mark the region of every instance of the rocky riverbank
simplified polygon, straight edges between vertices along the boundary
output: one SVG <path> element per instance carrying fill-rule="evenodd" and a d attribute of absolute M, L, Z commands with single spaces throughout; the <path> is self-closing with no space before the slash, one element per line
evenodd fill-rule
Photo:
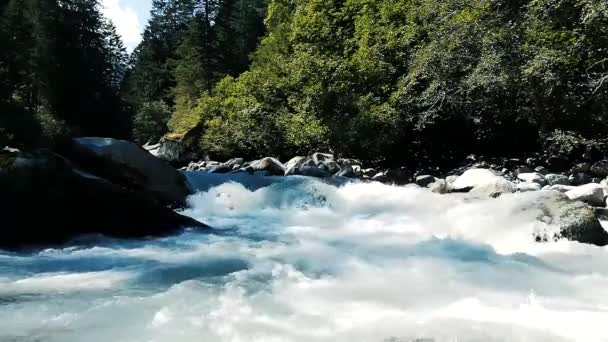
<path fill-rule="evenodd" d="M 536 159 L 503 159 L 497 162 L 478 161 L 472 156 L 464 166 L 435 175 L 422 171 L 411 170 L 406 167 L 387 169 L 367 168 L 359 159 L 335 158 L 331 153 L 314 153 L 309 156 L 297 156 L 284 163 L 273 157 L 268 157 L 252 161 L 246 161 L 242 158 L 234 158 L 225 162 L 207 161 L 191 162 L 181 171 L 229 174 L 244 173 L 261 176 L 288 176 L 297 175 L 321 178 L 337 177 L 355 179 L 363 181 L 378 181 L 386 184 L 401 185 L 414 184 L 439 194 L 466 193 L 471 197 L 494 198 L 507 194 L 528 193 L 538 193 L 538 195 L 523 195 L 518 198 L 528 210 L 538 210 L 539 214 L 537 219 L 551 225 L 559 227 L 558 231 L 534 232 L 533 238 L 539 242 L 558 240 L 563 238 L 603 246 L 608 244 L 608 234 L 602 227 L 597 217 L 607 216 L 608 182 L 608 160 L 601 160 L 594 163 L 576 163 L 562 172 L 552 172 L 546 165 L 540 165 Z"/>

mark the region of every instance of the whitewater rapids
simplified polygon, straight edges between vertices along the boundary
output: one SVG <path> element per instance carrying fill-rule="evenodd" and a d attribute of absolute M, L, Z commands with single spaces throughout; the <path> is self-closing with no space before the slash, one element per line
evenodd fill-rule
<path fill-rule="evenodd" d="M 566 241 L 543 244 L 533 243 L 532 232 L 538 224 L 528 213 L 512 214 L 519 195 L 504 196 L 498 199 L 472 200 L 463 195 L 437 195 L 416 187 L 396 187 L 373 183 L 330 184 L 302 177 L 266 178 L 189 174 L 190 180 L 201 191 L 190 198 L 191 208 L 184 213 L 218 228 L 217 234 L 203 234 L 193 231 L 170 237 L 145 241 L 126 241 L 89 239 L 74 247 L 25 253 L 0 252 L 0 342 L 189 342 L 193 341 L 260 342 L 331 342 L 582 341 L 608 341 L 608 249 Z"/>

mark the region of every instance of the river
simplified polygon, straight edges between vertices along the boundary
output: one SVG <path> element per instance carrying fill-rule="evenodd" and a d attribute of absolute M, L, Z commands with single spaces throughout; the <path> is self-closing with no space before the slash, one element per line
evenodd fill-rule
<path fill-rule="evenodd" d="M 126 241 L 88 237 L 67 248 L 18 253 L 0 252 L 0 342 L 188 342 L 192 341 L 261 342 L 343 342 L 570 341 L 608 341 L 608 249 L 566 241 L 536 244 L 530 234 L 540 223 L 523 210 L 520 216 L 510 209 L 518 205 L 518 195 L 505 195 L 498 199 L 472 200 L 464 195 L 437 195 L 416 187 L 396 187 L 373 183 L 329 183 L 301 177 L 276 178 L 232 177 L 190 173 L 189 178 L 200 191 L 190 198 L 191 208 L 183 212 L 218 229 L 213 235 L 189 230 L 176 236 L 142 241 Z"/>

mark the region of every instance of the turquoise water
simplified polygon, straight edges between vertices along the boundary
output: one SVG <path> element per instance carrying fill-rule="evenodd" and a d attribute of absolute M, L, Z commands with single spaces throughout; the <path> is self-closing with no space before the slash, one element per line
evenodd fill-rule
<path fill-rule="evenodd" d="M 175 236 L 144 241 L 122 241 L 90 237 L 69 248 L 17 254 L 0 251 L 0 341 L 105 342 L 278 341 L 608 341 L 608 249 L 569 242 L 535 244 L 531 233 L 542 224 L 534 219 L 536 212 L 521 209 L 521 195 L 505 196 L 495 200 L 472 200 L 463 195 L 440 196 L 416 187 L 395 187 L 374 183 L 325 182 L 304 178 L 265 178 L 195 174 L 189 175 L 192 184 L 201 191 L 190 198 L 191 208 L 183 212 L 217 228 L 213 235 L 190 230 Z"/>

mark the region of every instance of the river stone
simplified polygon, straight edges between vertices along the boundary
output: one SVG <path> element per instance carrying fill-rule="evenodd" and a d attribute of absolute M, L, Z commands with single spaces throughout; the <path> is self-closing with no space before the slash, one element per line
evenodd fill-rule
<path fill-rule="evenodd" d="M 550 185 L 570 185 L 570 181 L 569 180 L 566 176 L 558 174 L 547 174 L 546 176 L 545 174 L 545 179 L 549 186 Z"/>
<path fill-rule="evenodd" d="M 234 158 L 229 160 L 222 165 L 224 165 L 231 169 L 235 169 L 235 165 L 236 167 L 238 165 L 239 167 L 243 165 L 245 161 L 244 160 L 243 158 Z"/>
<path fill-rule="evenodd" d="M 608 160 L 603 160 L 593 164 L 590 168 L 590 172 L 594 175 L 600 177 L 607 177 L 608 175 Z"/>
<path fill-rule="evenodd" d="M 292 158 L 286 163 L 285 164 L 286 172 L 287 172 L 303 160 L 306 158 L 302 156 L 297 156 Z"/>
<path fill-rule="evenodd" d="M 82 168 L 114 183 L 122 185 L 130 189 L 145 190 L 152 196 L 167 205 L 178 207 L 185 205 L 187 196 L 191 193 L 185 177 L 165 161 L 153 156 L 137 145 L 129 141 L 107 138 L 86 137 L 74 139 L 72 144 L 64 148 L 64 153 L 70 160 L 74 161 Z"/>
<path fill-rule="evenodd" d="M 331 174 L 335 174 L 339 173 L 341 169 L 340 165 L 336 162 L 332 160 L 326 160 L 321 162 L 318 166 L 318 167 L 327 171 Z"/>
<path fill-rule="evenodd" d="M 320 166 L 321 163 L 325 161 L 332 161 L 335 159 L 334 158 L 333 154 L 323 153 L 316 152 L 318 153 L 314 153 L 311 157 L 316 166 Z"/>
<path fill-rule="evenodd" d="M 549 174 L 549 172 L 546 168 L 542 166 L 539 166 L 535 168 L 534 171 L 540 174 L 545 176 L 545 175 Z"/>
<path fill-rule="evenodd" d="M 603 228 L 597 218 L 594 210 L 585 204 L 579 201 L 572 201 L 564 194 L 554 191 L 540 191 L 521 194 L 519 200 L 522 211 L 534 210 L 539 212 L 536 214 L 538 220 L 556 228 L 556 230 L 548 229 L 536 231 L 532 234 L 537 242 L 555 241 L 563 239 L 602 246 L 608 245 L 608 234 Z"/>
<path fill-rule="evenodd" d="M 437 179 L 435 182 L 429 185 L 429 189 L 434 193 L 441 194 L 445 194 L 450 192 L 451 190 L 451 184 L 446 181 L 447 180 L 441 179 Z"/>
<path fill-rule="evenodd" d="M 586 184 L 590 183 L 592 179 L 588 174 L 584 173 L 575 173 L 571 175 L 570 174 L 569 179 L 570 183 L 577 186 Z"/>
<path fill-rule="evenodd" d="M 561 192 L 559 193 L 565 193 L 576 188 L 575 186 L 558 184 L 556 184 L 549 187 L 549 190 Z"/>
<path fill-rule="evenodd" d="M 599 184 L 593 183 L 579 186 L 565 193 L 570 199 L 585 202 L 591 205 L 596 206 L 604 206 L 605 191 L 605 187 Z"/>
<path fill-rule="evenodd" d="M 504 179 L 495 171 L 488 169 L 469 169 L 460 176 L 453 181 L 452 184 L 454 191 L 460 192 L 464 192 L 469 191 L 476 187 L 483 186 L 496 183 L 498 179 Z M 451 179 L 448 176 L 448 183 Z"/>
<path fill-rule="evenodd" d="M 415 182 L 416 184 L 422 187 L 426 187 L 432 183 L 434 183 L 436 179 L 433 176 L 429 175 L 419 175 L 421 176 L 417 176 Z"/>
<path fill-rule="evenodd" d="M 507 180 L 502 177 L 495 177 L 494 181 L 476 187 L 471 190 L 470 194 L 477 196 L 484 197 L 489 197 L 496 198 L 504 194 L 516 192 L 517 188 L 515 184 Z"/>
<path fill-rule="evenodd" d="M 542 186 L 546 184 L 546 183 L 545 179 L 543 175 L 539 173 L 522 173 L 517 175 L 517 178 L 525 182 L 532 182 L 540 184 Z"/>
<path fill-rule="evenodd" d="M 29 153 L 22 153 L 15 159 L 13 164 L 0 173 L 0 216 L 2 220 L 0 227 L 0 248 L 16 248 L 43 245 L 51 245 L 63 243 L 82 234 L 100 234 L 120 238 L 137 238 L 170 234 L 182 227 L 209 228 L 203 224 L 187 217 L 179 215 L 142 189 L 131 189 L 120 184 L 115 184 L 99 175 L 76 167 L 72 162 L 57 154 L 42 150 Z"/>
<path fill-rule="evenodd" d="M 333 176 L 328 172 L 328 171 L 315 166 L 302 166 L 299 170 L 299 175 L 318 178 L 325 178 Z"/>
<path fill-rule="evenodd" d="M 542 189 L 541 185 L 537 183 L 528 182 L 525 182 L 517 184 L 517 190 L 520 192 L 526 192 L 539 191 Z"/>
<path fill-rule="evenodd" d="M 254 171 L 255 172 L 262 171 L 266 171 L 272 175 L 284 175 L 286 170 L 285 165 L 278 160 L 271 157 L 267 157 L 260 160 L 254 162 L 253 161 L 251 165 Z"/>

